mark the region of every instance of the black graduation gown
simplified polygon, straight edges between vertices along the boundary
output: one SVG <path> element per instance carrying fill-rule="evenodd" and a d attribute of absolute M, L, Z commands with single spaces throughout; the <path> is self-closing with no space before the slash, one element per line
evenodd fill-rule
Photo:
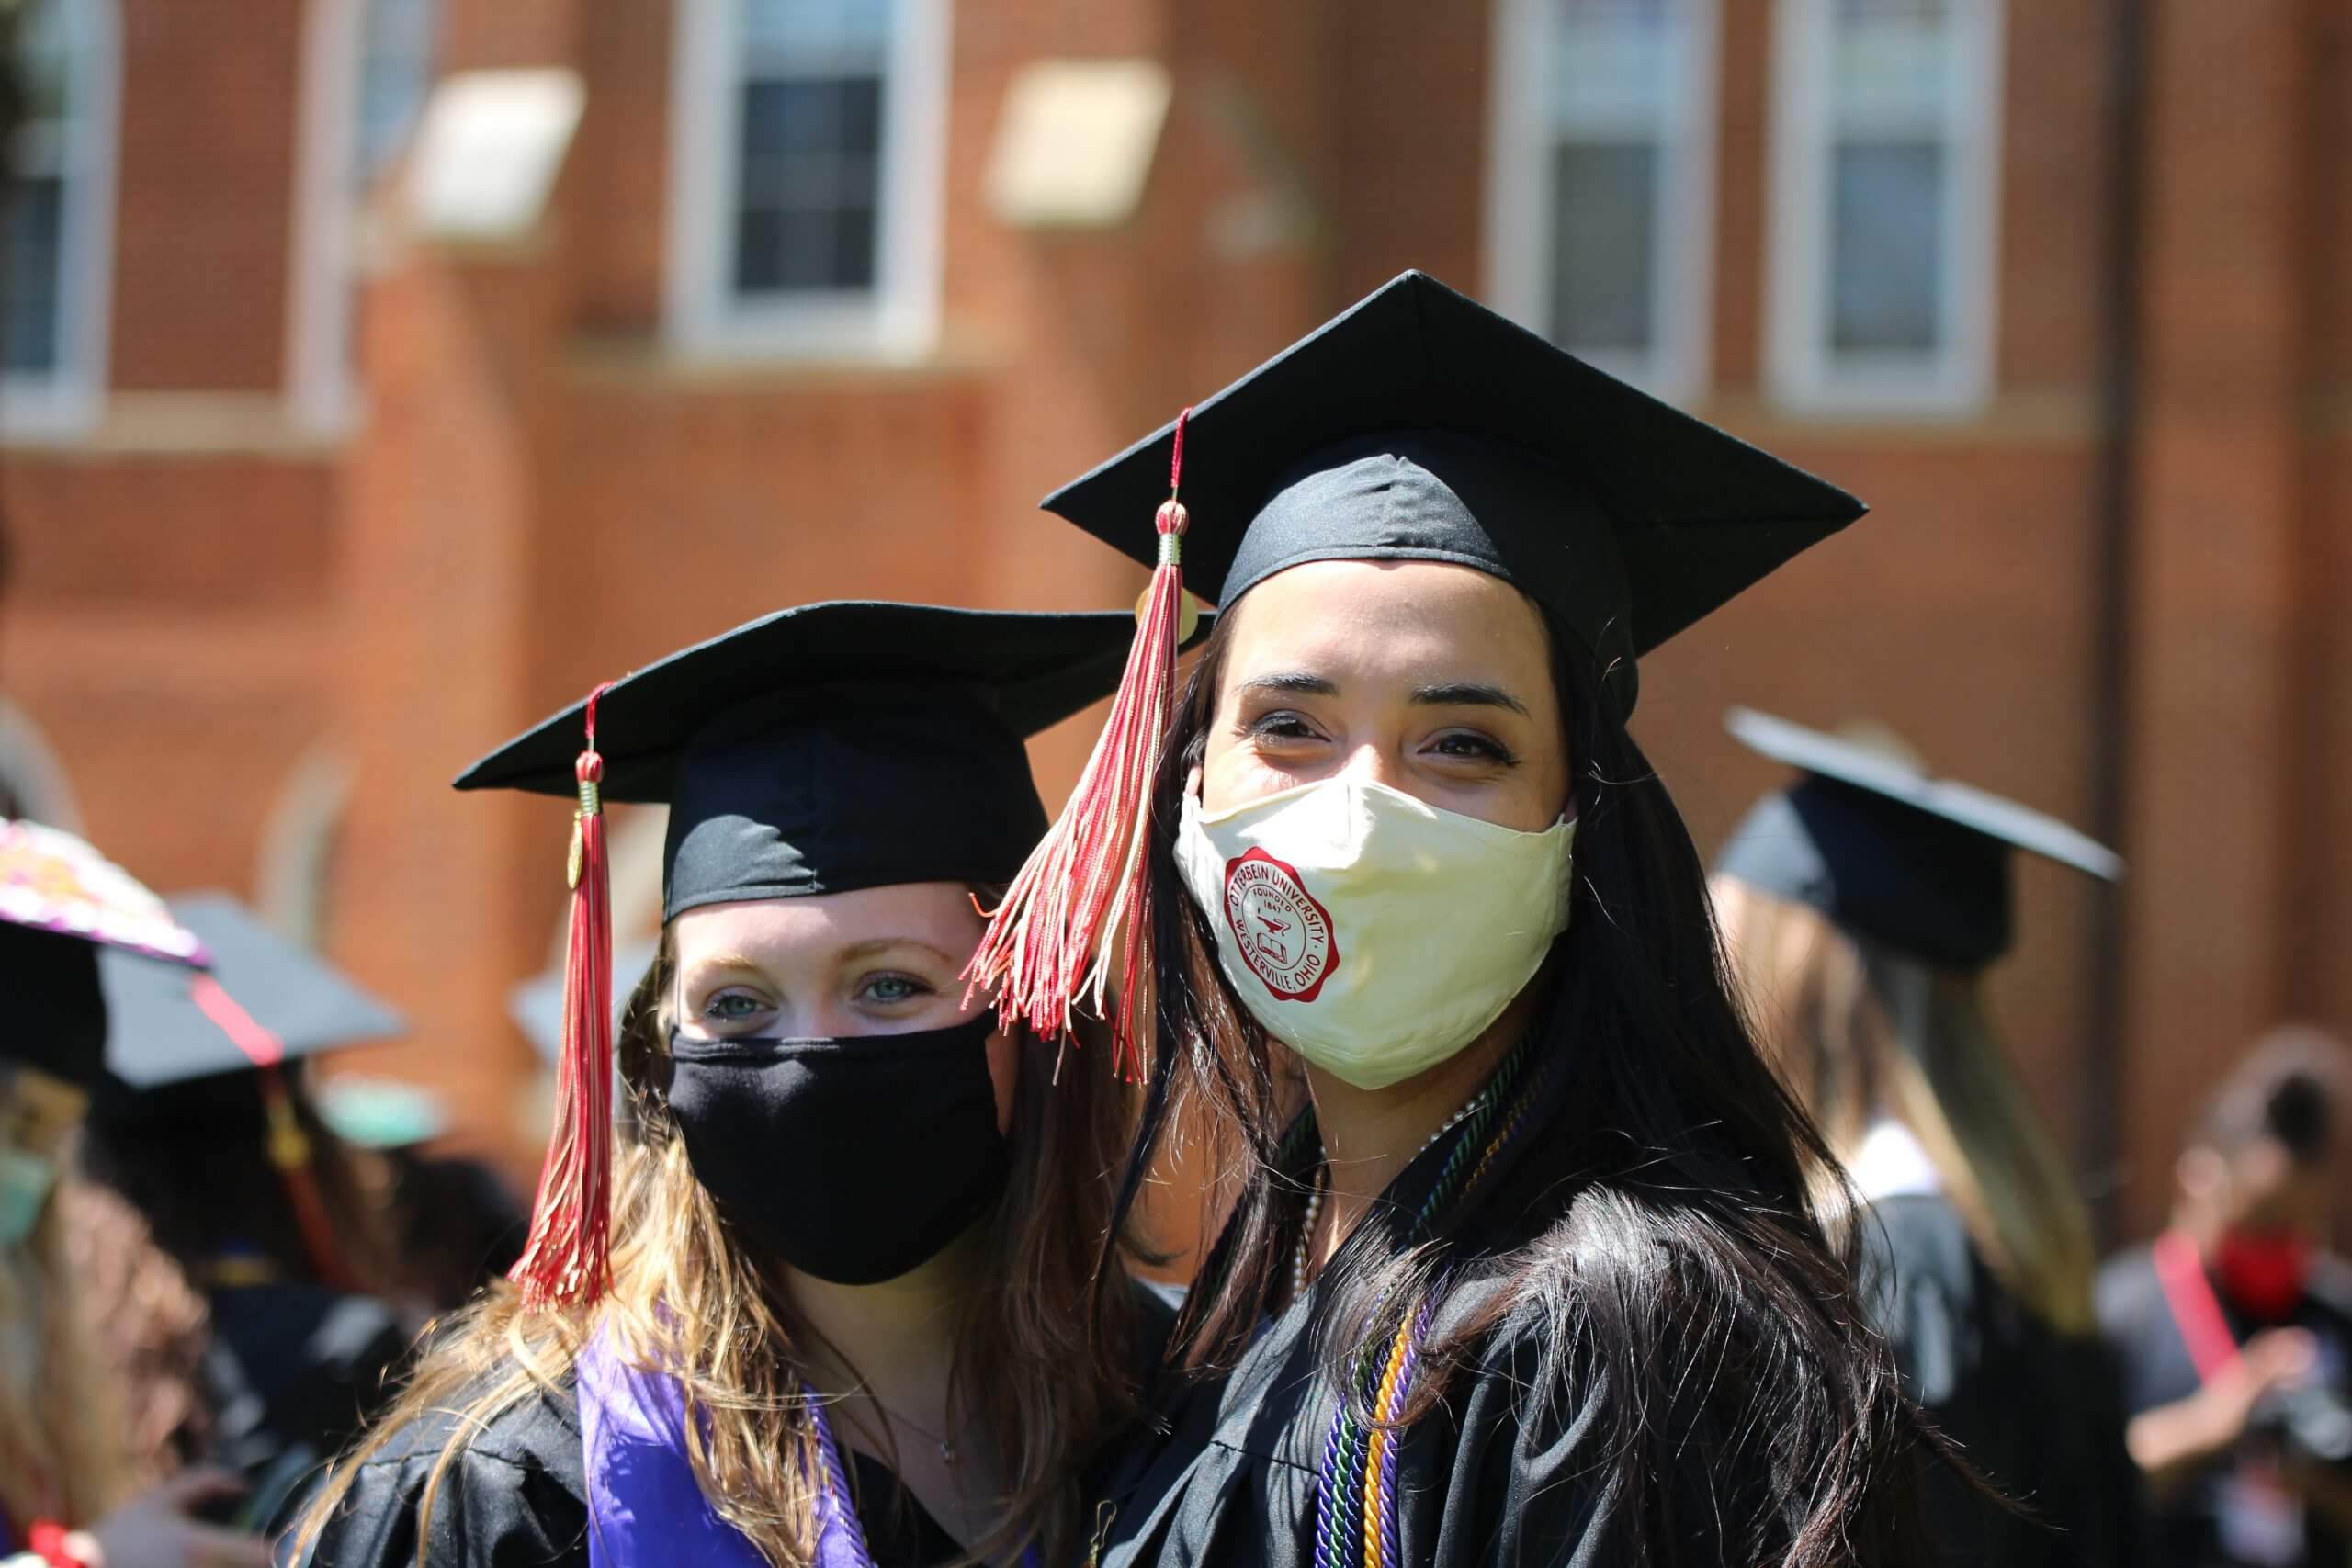
<path fill-rule="evenodd" d="M 1718 1526 L 1727 1513 L 1758 1507 L 1762 1477 L 1726 1455 L 1734 1446 L 1702 1416 L 1681 1427 L 1690 1461 L 1660 1478 L 1657 1495 L 1636 1502 L 1604 1475 L 1599 1382 L 1556 1358 L 1563 1333 L 1537 1306 L 1519 1307 L 1490 1334 L 1474 1364 L 1456 1370 L 1442 1410 L 1408 1427 L 1397 1456 L 1397 1563 L 1454 1568 L 1498 1563 L 1598 1568 L 1630 1561 L 1636 1529 L 1669 1532 L 1683 1562 L 1729 1561 Z M 1165 1431 L 1137 1439 L 1104 1498 L 1102 1568 L 1208 1563 L 1223 1568 L 1302 1568 L 1316 1562 L 1317 1495 L 1321 1455 L 1337 1385 L 1324 1371 L 1308 1323 L 1319 1293 L 1272 1320 L 1229 1376 L 1179 1395 Z M 1451 1296 L 1435 1329 L 1474 1305 L 1473 1290 Z"/>
<path fill-rule="evenodd" d="M 505 1411 L 461 1451 L 443 1483 L 428 1523 L 425 1561 L 437 1568 L 585 1568 L 589 1521 L 582 1439 L 571 1379 L 558 1391 L 537 1393 Z M 444 1450 L 458 1438 L 455 1416 L 443 1413 L 407 1427 L 360 1465 L 352 1489 L 319 1543 L 313 1562 L 325 1568 L 413 1568 L 417 1560 L 416 1520 L 423 1492 Z M 848 1455 L 860 1518 L 877 1568 L 934 1568 L 961 1555 L 958 1544 L 910 1496 L 902 1496 L 890 1472 L 878 1461 L 854 1450 Z"/>
<path fill-rule="evenodd" d="M 1610 1568 L 1643 1561 L 1690 1565 L 1774 1561 L 1790 1548 L 1799 1487 L 1771 1479 L 1772 1453 L 1747 1419 L 1752 1404 L 1722 1360 L 1702 1367 L 1698 1341 L 1684 1349 L 1680 1324 L 1666 1323 L 1653 1363 L 1637 1367 L 1605 1343 L 1589 1319 L 1602 1307 L 1527 1292 L 1462 1349 L 1437 1404 L 1396 1438 L 1394 1563 L 1448 1567 Z M 1226 1375 L 1174 1384 L 1156 1420 L 1106 1466 L 1098 1536 L 1101 1568 L 1302 1568 L 1316 1562 L 1318 1481 L 1345 1357 L 1326 1347 L 1323 1323 L 1342 1269 L 1331 1269 L 1261 1331 Z M 1430 1344 L 1449 1342 L 1485 1315 L 1526 1244 L 1566 1221 L 1582 1190 L 1558 1144 L 1566 1098 L 1579 1091 L 1572 1075 L 1555 1075 L 1536 1090 L 1519 1135 L 1497 1154 L 1467 1207 L 1436 1223 L 1453 1260 L 1452 1281 L 1430 1327 Z M 1442 1138 L 1421 1152 L 1383 1196 L 1392 1216 L 1419 1213 L 1456 1162 L 1455 1144 Z M 1677 1266 L 1655 1236 L 1608 1288 L 1643 1289 L 1651 1272 Z M 1283 1140 L 1290 1179 L 1306 1179 L 1305 1121 Z M 1203 1280 L 1218 1279 L 1236 1240 L 1229 1230 L 1204 1262 Z M 1623 1432 L 1637 1384 L 1645 1406 L 1639 1431 Z M 1393 1240 L 1367 1224 L 1342 1249 Z"/>
<path fill-rule="evenodd" d="M 256 1529 L 286 1519 L 301 1492 L 327 1460 L 345 1450 L 387 1402 L 410 1349 L 411 1334 L 395 1311 L 377 1298 L 337 1291 L 313 1280 L 288 1280 L 214 1289 L 209 1296 L 211 1337 L 200 1371 L 214 1425 L 206 1460 L 241 1476 L 251 1490 L 237 1506 L 236 1518 Z"/>
<path fill-rule="evenodd" d="M 2120 1568 L 2138 1560 L 2138 1475 L 2124 1446 L 2119 1373 L 2097 1339 L 2064 1337 L 2024 1307 L 1988 1269 L 1952 1204 L 1939 1195 L 1918 1193 L 1884 1198 L 1872 1204 L 1870 1235 L 1876 1257 L 1870 1304 L 1894 1348 L 1910 1393 L 1972 1465 L 2030 1511 L 2022 1515 L 1999 1507 L 1943 1463 L 1931 1466 L 1923 1489 L 1929 1527 L 1945 1562 L 2013 1564 L 2019 1568 Z"/>
<path fill-rule="evenodd" d="M 568 1373 L 560 1389 L 534 1394 L 504 1412 L 461 1450 L 442 1484 L 429 1522 L 426 1561 L 436 1568 L 527 1568 L 547 1563 L 580 1568 L 587 1562 L 588 1514 L 583 1448 L 572 1379 Z M 402 1428 L 360 1465 L 353 1486 L 320 1540 L 312 1561 L 322 1568 L 413 1568 L 416 1558 L 418 1504 L 437 1461 L 459 1435 L 454 1416 L 443 1411 Z M 861 1524 L 877 1568 L 934 1568 L 962 1556 L 962 1550 L 878 1461 L 852 1450 L 846 1453 Z M 1163 1288 L 1136 1283 L 1138 1367 L 1158 1368 L 1176 1305 Z"/>

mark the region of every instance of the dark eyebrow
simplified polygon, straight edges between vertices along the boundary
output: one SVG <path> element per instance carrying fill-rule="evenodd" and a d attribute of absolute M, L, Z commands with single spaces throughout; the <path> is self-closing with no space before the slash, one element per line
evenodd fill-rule
<path fill-rule="evenodd" d="M 1532 716 L 1526 705 L 1506 690 L 1498 686 L 1481 682 L 1453 682 L 1419 686 L 1414 690 L 1410 700 L 1415 705 L 1479 706 L 1500 707 L 1525 716 Z"/>
<path fill-rule="evenodd" d="M 1335 683 L 1325 678 L 1303 671 L 1275 672 L 1240 682 L 1239 691 L 1263 690 L 1301 694 L 1337 696 L 1340 691 Z"/>

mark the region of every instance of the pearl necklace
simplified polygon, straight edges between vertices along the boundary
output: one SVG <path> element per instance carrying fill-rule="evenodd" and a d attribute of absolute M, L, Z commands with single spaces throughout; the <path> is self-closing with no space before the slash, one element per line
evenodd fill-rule
<path fill-rule="evenodd" d="M 1328 1170 L 1328 1155 L 1318 1142 L 1318 1159 L 1316 1168 L 1316 1183 L 1309 1194 L 1299 1237 L 1292 1258 L 1292 1303 L 1304 1300 L 1309 1281 L 1309 1253 L 1323 1205 Z M 1487 1091 L 1483 1089 L 1451 1116 L 1425 1140 L 1407 1165 L 1417 1159 L 1487 1102 Z"/>

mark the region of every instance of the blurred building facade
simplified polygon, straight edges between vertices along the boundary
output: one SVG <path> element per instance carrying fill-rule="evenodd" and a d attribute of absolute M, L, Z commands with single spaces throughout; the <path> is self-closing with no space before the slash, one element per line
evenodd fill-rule
<path fill-rule="evenodd" d="M 418 1036 L 380 1066 L 451 1084 L 466 1136 L 517 1155 L 511 1105 L 531 1069 L 505 997 L 557 951 L 564 808 L 449 793 L 458 765 L 602 678 L 786 602 L 865 594 L 1032 606 L 1125 604 L 1138 574 L 1033 509 L 1035 499 L 1407 265 L 1430 270 L 1668 397 L 1857 490 L 1876 512 L 1656 657 L 1637 728 L 1707 849 L 1774 776 L 1720 731 L 1734 701 L 1816 723 L 1883 719 L 1939 768 L 2120 837 L 2132 863 L 2109 1010 L 2097 895 L 2052 869 L 2023 873 L 2020 955 L 1999 983 L 2007 1024 L 2049 1110 L 2143 1220 L 2163 1203 L 2171 1149 L 2197 1090 L 2257 1030 L 2289 1014 L 2352 1028 L 2352 17 L 2321 0 L 39 0 L 26 57 L 36 90 L 10 236 L 0 463 L 10 557 L 0 622 L 0 746 L 25 808 L 78 821 L 151 884 L 246 891 L 408 1010 Z M 658 825 L 618 821 L 623 927 L 650 927 Z M 1057 788 L 1082 754 L 1077 725 L 1040 747 Z"/>

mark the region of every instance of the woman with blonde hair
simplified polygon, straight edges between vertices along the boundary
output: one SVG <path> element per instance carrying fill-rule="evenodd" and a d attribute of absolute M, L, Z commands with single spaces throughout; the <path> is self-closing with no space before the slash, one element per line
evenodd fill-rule
<path fill-rule="evenodd" d="M 1888 738 L 1842 739 L 1739 709 L 1729 725 L 1741 741 L 1805 775 L 1757 805 L 1725 846 L 1711 883 L 1724 940 L 1759 1038 L 1817 1122 L 1838 1166 L 1815 1172 L 1825 1194 L 1856 1193 L 1869 1206 L 1857 1227 L 1876 1257 L 1868 1297 L 1915 1396 L 1972 1468 L 2018 1506 L 2009 1508 L 1948 1466 L 1932 1472 L 1927 1496 L 1937 1540 L 1948 1562 L 2100 1565 L 2126 1561 L 2137 1507 L 2113 1375 L 2098 1348 L 2090 1291 L 2096 1258 L 2088 1213 L 2064 1156 L 2042 1126 L 1988 1011 L 1984 976 L 2011 943 L 2011 868 L 2018 848 L 2111 880 L 2122 868 L 2113 853 L 2046 817 L 1968 786 L 1929 777 Z"/>
<path fill-rule="evenodd" d="M 334 1476 L 304 1524 L 321 1563 L 612 1562 L 912 1564 L 1074 1562 L 1085 1545 L 1082 1469 L 1130 1406 L 1138 1359 L 1152 1349 L 1137 1292 L 1107 1292 L 1089 1316 L 1090 1280 L 1116 1250 L 1108 1178 L 1125 1134 L 1122 1087 L 1102 1072 L 1057 1075 L 1056 1050 L 998 1022 L 960 976 L 982 927 L 978 901 L 1009 878 L 1046 825 L 1022 739 L 1110 690 L 1131 622 L 1124 615 L 1023 615 L 877 604 L 830 604 L 783 612 L 638 671 L 483 760 L 458 784 L 580 795 L 564 1094 L 530 1243 L 514 1276 L 440 1336 L 393 1411 Z M 668 802 L 664 936 L 626 1015 L 616 1053 L 631 1134 L 616 1152 L 605 1070 L 608 943 L 600 868 L 603 800 Z"/>

